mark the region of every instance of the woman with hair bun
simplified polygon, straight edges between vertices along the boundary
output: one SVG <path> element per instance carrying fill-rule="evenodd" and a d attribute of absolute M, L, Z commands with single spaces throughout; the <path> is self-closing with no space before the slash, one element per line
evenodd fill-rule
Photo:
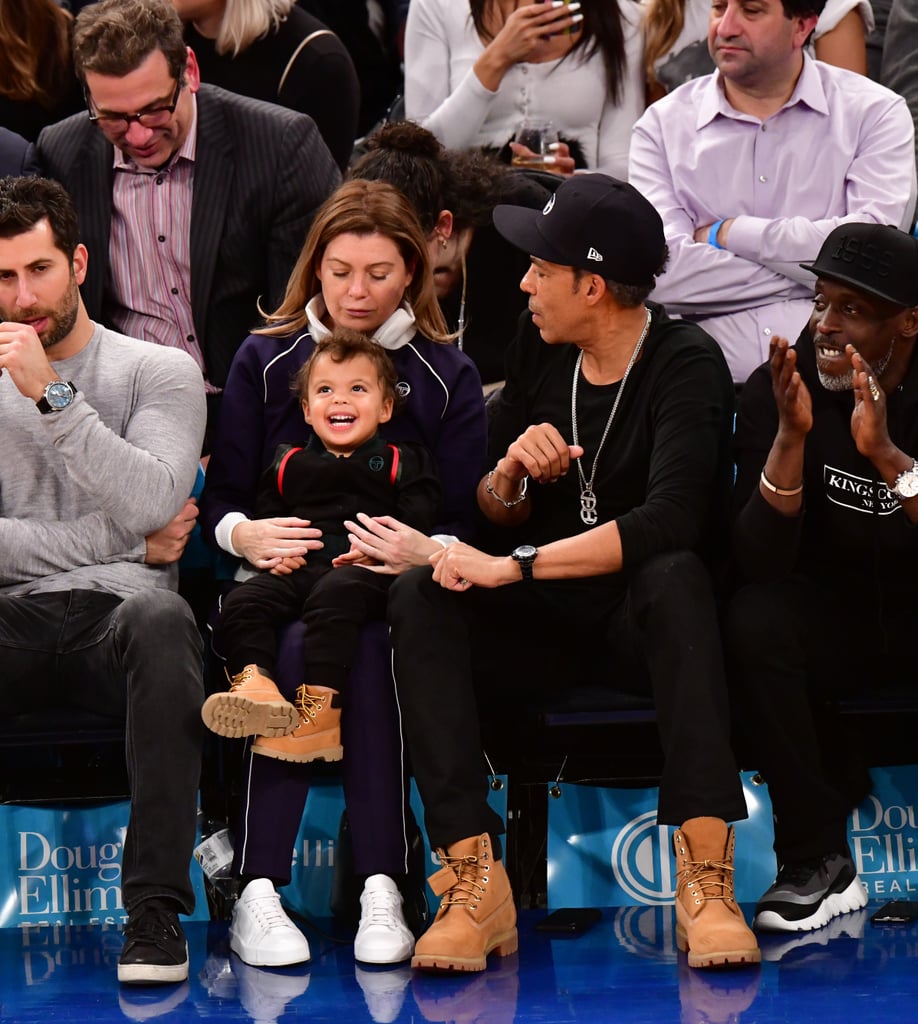
<path fill-rule="evenodd" d="M 458 345 L 474 361 L 486 385 L 504 379 L 504 354 L 517 329 L 518 316 L 527 308 L 527 298 L 518 286 L 530 263 L 527 255 L 509 245 L 495 230 L 490 217 L 495 206 L 504 202 L 541 210 L 551 195 L 551 176 L 514 171 L 493 156 L 476 150 L 448 151 L 431 132 L 412 122 L 396 122 L 383 126 L 368 140 L 366 153 L 353 164 L 349 177 L 382 180 L 398 187 L 413 204 L 425 233 L 437 294 L 451 331 L 456 332 Z"/>

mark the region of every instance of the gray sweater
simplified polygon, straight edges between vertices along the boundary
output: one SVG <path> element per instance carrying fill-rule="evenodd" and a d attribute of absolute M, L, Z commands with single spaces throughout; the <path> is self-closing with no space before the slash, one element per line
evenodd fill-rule
<path fill-rule="evenodd" d="M 20 394 L 7 372 L 0 380 L 0 595 L 92 588 L 124 596 L 150 586 L 174 587 L 177 567 L 145 565 L 145 536 L 166 524 L 177 513 L 190 492 L 195 477 L 205 422 L 204 389 L 200 370 L 188 354 L 127 337 L 96 325 L 91 341 L 75 356 L 52 364 L 62 379 L 74 383 L 78 393 L 72 405 L 60 412 L 41 415 L 32 400 Z"/>

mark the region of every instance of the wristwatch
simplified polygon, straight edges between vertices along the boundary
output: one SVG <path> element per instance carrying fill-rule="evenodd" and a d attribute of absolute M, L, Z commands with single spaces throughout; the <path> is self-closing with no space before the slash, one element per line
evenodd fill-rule
<path fill-rule="evenodd" d="M 912 467 L 904 471 L 898 475 L 890 490 L 894 494 L 901 499 L 909 499 L 918 495 L 918 462 L 913 461 Z"/>
<path fill-rule="evenodd" d="M 538 554 L 538 549 L 531 545 L 525 544 L 519 546 L 511 552 L 511 556 L 519 565 L 523 581 L 530 582 L 533 578 L 533 564 Z"/>
<path fill-rule="evenodd" d="M 54 380 L 45 387 L 42 398 L 36 404 L 39 411 L 44 414 L 60 411 L 72 403 L 77 389 L 73 383 L 59 380 Z"/>

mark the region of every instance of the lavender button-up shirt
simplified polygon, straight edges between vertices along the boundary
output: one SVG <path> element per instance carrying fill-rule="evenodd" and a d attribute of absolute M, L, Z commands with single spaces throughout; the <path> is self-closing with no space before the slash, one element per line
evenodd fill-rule
<path fill-rule="evenodd" d="M 846 220 L 910 226 L 915 203 L 916 173 L 912 122 L 903 98 L 859 75 L 804 57 L 803 69 L 791 98 L 765 122 L 736 110 L 726 100 L 719 71 L 684 85 L 648 108 L 635 127 L 630 151 L 630 180 L 662 214 L 671 259 L 652 296 L 672 313 L 697 320 L 722 346 L 735 381 L 741 382 L 766 358 L 773 335 L 795 339 L 811 313 L 814 277 L 798 266 L 815 258 L 829 231 Z M 724 251 L 692 239 L 696 227 L 733 217 Z"/>

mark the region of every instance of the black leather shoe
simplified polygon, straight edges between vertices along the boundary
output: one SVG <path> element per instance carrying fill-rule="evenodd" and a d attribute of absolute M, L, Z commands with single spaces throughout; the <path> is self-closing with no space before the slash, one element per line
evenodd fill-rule
<path fill-rule="evenodd" d="M 189 970 L 187 943 L 176 913 L 155 900 L 148 900 L 139 904 L 129 915 L 125 930 L 125 943 L 118 963 L 118 981 L 129 984 L 161 984 L 182 982 L 187 979 Z"/>

